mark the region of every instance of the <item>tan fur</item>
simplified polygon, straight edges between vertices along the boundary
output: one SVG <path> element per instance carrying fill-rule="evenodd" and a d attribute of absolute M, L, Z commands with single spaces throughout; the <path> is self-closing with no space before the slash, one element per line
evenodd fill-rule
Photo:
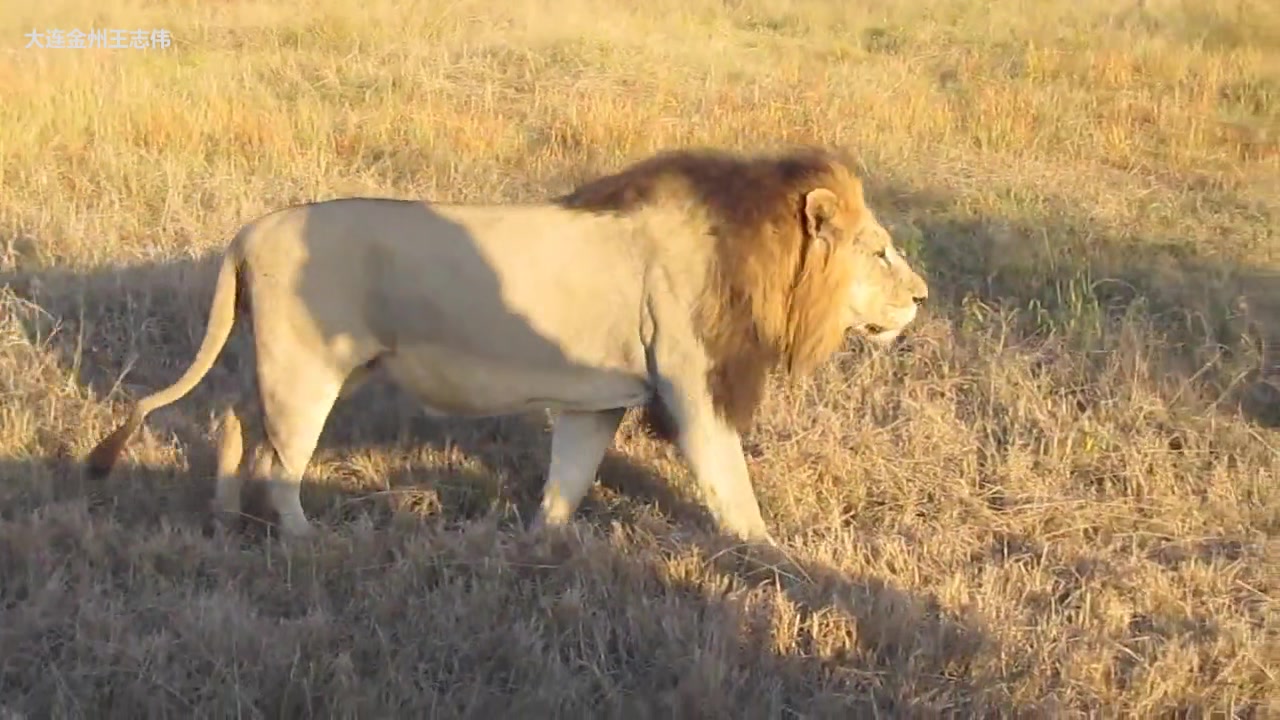
<path fill-rule="evenodd" d="M 206 336 L 191 367 L 172 386 L 139 400 L 126 422 L 100 442 L 87 459 L 92 474 L 106 474 L 149 413 L 187 394 L 211 367 L 241 312 L 252 318 L 258 393 L 226 403 L 219 448 L 217 508 L 229 514 L 239 512 L 243 439 L 252 434 L 252 473 L 271 481 L 270 498 L 287 535 L 313 532 L 299 501 L 299 485 L 332 404 L 378 368 L 436 413 L 480 417 L 548 408 L 556 411 L 551 460 L 535 527 L 566 522 L 586 493 L 626 408 L 644 406 L 684 454 L 721 529 L 745 539 L 769 540 L 746 470 L 738 434 L 749 426 L 770 369 L 808 370 L 832 354 L 850 327 L 878 342 L 889 341 L 911 322 L 928 289 L 897 252 L 864 203 L 860 184 L 845 164 L 823 151 L 804 151 L 773 157 L 743 158 L 716 152 L 666 153 L 590 182 L 552 203 L 497 206 L 443 204 L 360 198 L 332 200 L 278 210 L 245 226 L 229 246 L 218 277 Z"/>

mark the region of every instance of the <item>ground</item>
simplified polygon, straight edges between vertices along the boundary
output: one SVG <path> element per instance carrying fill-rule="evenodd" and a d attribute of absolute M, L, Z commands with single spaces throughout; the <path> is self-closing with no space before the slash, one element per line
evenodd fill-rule
<path fill-rule="evenodd" d="M 52 0 L 5 9 L 0 37 L 0 717 L 480 717 L 506 710 L 522 717 L 1267 717 L 1280 693 L 1277 605 L 1280 517 L 1280 363 L 1270 344 L 1280 338 L 1280 12 L 1267 0 L 1031 1 L 571 0 L 504 2 Z M 138 396 L 175 379 L 202 335 L 217 254 L 244 220 L 287 203 L 356 193 L 466 201 L 538 200 L 661 148 L 688 145 L 758 148 L 812 142 L 843 146 L 857 155 L 872 204 L 933 285 L 931 304 L 900 353 L 875 352 L 854 340 L 816 376 L 775 380 L 747 446 L 751 472 L 783 557 L 745 553 L 715 536 L 679 458 L 627 424 L 571 531 L 534 541 L 521 534 L 549 455 L 545 417 L 469 422 L 428 420 L 386 385 L 364 389 L 332 415 L 302 499 L 325 533 L 313 548 L 286 547 L 259 526 L 220 535 L 210 526 L 212 398 L 227 388 L 243 356 L 234 346 L 197 392 L 151 417 L 110 480 L 88 483 L 76 463 Z M 27 48 L 29 32 L 139 28 L 152 49 Z"/>

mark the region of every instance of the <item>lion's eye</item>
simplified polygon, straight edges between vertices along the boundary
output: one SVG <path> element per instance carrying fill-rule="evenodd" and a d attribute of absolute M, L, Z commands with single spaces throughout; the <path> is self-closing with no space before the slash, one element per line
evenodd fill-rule
<path fill-rule="evenodd" d="M 886 265 L 889 261 L 887 253 L 887 249 L 883 249 L 876 252 L 875 255 L 878 259 L 882 260 Z"/>

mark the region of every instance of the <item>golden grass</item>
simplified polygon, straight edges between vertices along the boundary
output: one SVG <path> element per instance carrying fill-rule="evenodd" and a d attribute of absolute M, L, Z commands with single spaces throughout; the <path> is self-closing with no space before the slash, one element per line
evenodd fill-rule
<path fill-rule="evenodd" d="M 6 8 L 0 22 L 0 717 L 475 717 L 509 711 L 520 717 L 1275 716 L 1280 689 L 1276 604 L 1280 558 L 1280 367 L 1268 344 L 1280 338 L 1280 12 L 1265 0 L 1109 2 L 724 0 L 445 2 L 45 1 Z M 171 381 L 190 359 L 203 328 L 216 253 L 244 220 L 287 202 L 355 193 L 477 201 L 536 199 L 663 147 L 694 144 L 752 147 L 796 142 L 843 144 L 861 157 L 871 200 L 930 277 L 937 299 L 903 357 L 870 352 L 855 344 L 812 379 L 776 383 L 747 449 L 766 517 L 790 558 L 741 557 L 712 533 L 677 457 L 626 427 L 571 535 L 524 541 L 513 526 L 537 493 L 548 450 L 541 416 L 490 422 L 428 422 L 402 397 L 379 386 L 350 399 L 332 417 L 302 499 L 328 532 L 312 551 L 206 533 L 212 397 L 231 381 L 236 353 L 188 399 L 153 416 L 117 477 L 92 487 L 78 479 L 77 460 L 121 415 L 126 400 Z M 23 49 L 30 29 L 167 28 L 175 45 L 166 51 Z"/>

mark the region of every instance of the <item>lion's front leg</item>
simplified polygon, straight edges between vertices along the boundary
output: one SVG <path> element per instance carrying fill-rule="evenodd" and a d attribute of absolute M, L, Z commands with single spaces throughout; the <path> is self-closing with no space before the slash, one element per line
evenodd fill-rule
<path fill-rule="evenodd" d="M 625 413 L 625 407 L 597 412 L 560 412 L 554 421 L 551 445 L 551 459 L 539 509 L 529 528 L 536 533 L 548 526 L 558 526 L 568 521 L 589 489 L 605 452 L 611 443 Z"/>
<path fill-rule="evenodd" d="M 676 441 L 698 484 L 719 530 L 748 542 L 776 543 L 767 530 L 749 475 L 738 432 L 717 414 L 705 386 L 695 381 L 678 380 L 660 382 L 658 393 L 676 427 Z"/>

